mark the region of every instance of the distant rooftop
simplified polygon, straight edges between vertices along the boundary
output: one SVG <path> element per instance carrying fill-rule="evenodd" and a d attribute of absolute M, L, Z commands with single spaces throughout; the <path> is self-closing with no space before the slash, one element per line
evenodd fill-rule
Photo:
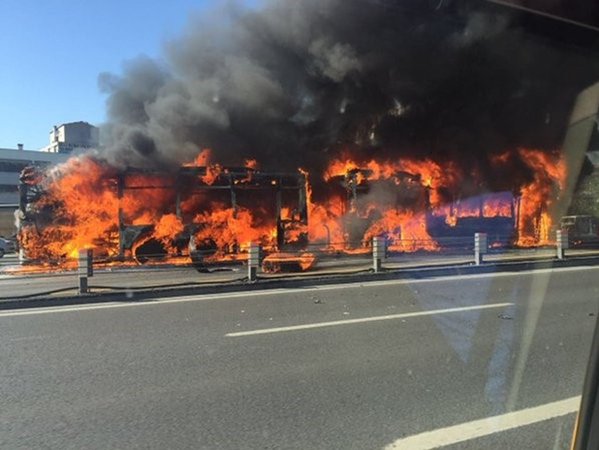
<path fill-rule="evenodd" d="M 74 122 L 68 122 L 62 123 L 59 125 L 57 125 L 54 127 L 59 128 L 65 126 L 71 125 L 82 124 L 90 126 L 95 126 L 86 121 L 76 121 Z"/>

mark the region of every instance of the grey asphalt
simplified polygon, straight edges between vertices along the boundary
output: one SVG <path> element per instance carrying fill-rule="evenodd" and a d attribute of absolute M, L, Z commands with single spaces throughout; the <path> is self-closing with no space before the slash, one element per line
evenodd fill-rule
<path fill-rule="evenodd" d="M 598 310 L 599 267 L 447 279 L 334 286 L 237 294 L 184 301 L 86 306 L 50 313 L 30 310 L 0 312 L 0 448 L 13 449 L 149 448 L 232 449 L 380 449 L 405 436 L 580 395 L 593 328 Z M 450 449 L 511 448 L 568 448 L 574 416 L 569 415 L 454 445 Z M 514 305 L 498 308 L 447 313 L 250 336 L 228 337 L 227 333 L 506 302 Z"/>

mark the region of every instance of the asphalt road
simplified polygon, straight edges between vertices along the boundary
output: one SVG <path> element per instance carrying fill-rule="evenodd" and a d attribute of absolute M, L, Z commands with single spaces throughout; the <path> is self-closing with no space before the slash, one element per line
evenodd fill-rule
<path fill-rule="evenodd" d="M 422 432 L 431 432 L 451 449 L 511 448 L 544 449 L 568 447 L 573 425 L 576 396 L 580 394 L 593 329 L 598 309 L 599 267 L 445 279 L 380 282 L 169 299 L 149 302 L 90 305 L 0 312 L 0 449 L 152 448 L 229 449 L 354 449 L 423 448 L 435 439 L 424 436 L 421 447 L 405 444 Z M 460 443 L 442 436 L 466 438 L 479 420 L 492 416 L 509 417 L 513 419 L 493 419 L 492 426 L 510 424 L 504 432 L 488 433 Z M 564 412 L 555 405 L 564 399 L 570 403 Z M 524 414 L 533 421 L 523 427 Z M 457 432 L 450 433 L 443 429 L 457 426 Z"/>

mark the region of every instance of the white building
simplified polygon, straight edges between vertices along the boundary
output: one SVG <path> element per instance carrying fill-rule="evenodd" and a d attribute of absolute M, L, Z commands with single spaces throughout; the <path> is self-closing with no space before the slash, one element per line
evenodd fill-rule
<path fill-rule="evenodd" d="M 49 135 L 50 144 L 40 150 L 43 152 L 52 153 L 70 153 L 77 150 L 81 150 L 93 148 L 97 148 L 99 144 L 99 129 L 86 122 L 81 121 L 62 124 L 58 126 L 54 126 Z"/>

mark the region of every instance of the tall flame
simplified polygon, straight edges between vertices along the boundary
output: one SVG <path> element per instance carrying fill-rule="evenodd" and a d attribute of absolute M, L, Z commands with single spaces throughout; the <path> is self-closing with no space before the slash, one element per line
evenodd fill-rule
<path fill-rule="evenodd" d="M 533 170 L 533 181 L 522 187 L 519 206 L 518 235 L 517 245 L 527 247 L 538 245 L 546 245 L 552 242 L 550 232 L 553 225 L 553 219 L 551 215 L 551 208 L 559 197 L 559 193 L 563 190 L 567 173 L 565 161 L 561 156 L 544 153 L 540 151 L 528 149 L 519 149 L 520 158 Z"/>

